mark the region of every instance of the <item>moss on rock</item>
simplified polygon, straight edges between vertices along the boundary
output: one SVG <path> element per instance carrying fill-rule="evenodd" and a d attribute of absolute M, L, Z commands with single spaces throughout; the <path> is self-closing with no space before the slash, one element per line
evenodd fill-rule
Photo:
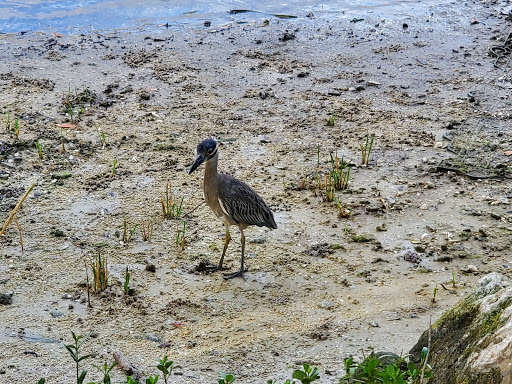
<path fill-rule="evenodd" d="M 473 363 L 478 360 L 479 353 L 494 343 L 497 338 L 496 333 L 508 322 L 512 321 L 508 310 L 506 316 L 502 316 L 504 312 L 512 303 L 512 289 L 503 289 L 509 284 L 505 277 L 496 273 L 492 273 L 479 280 L 477 288 L 469 295 L 457 303 L 455 307 L 445 313 L 432 325 L 430 354 L 429 361 L 433 369 L 434 375 L 433 383 L 444 384 L 448 383 L 463 384 L 502 384 L 504 372 L 498 365 L 482 369 Z M 428 345 L 428 329 L 409 353 L 416 358 L 419 358 L 422 348 Z"/>

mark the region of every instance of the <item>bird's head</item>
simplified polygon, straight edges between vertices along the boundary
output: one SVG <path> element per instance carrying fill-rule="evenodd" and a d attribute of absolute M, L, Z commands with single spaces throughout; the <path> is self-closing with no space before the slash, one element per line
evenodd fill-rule
<path fill-rule="evenodd" d="M 218 144 L 215 140 L 211 139 L 206 139 L 201 142 L 197 147 L 197 157 L 190 169 L 189 174 L 190 174 L 200 166 L 204 162 L 214 157 L 217 153 L 218 148 Z"/>

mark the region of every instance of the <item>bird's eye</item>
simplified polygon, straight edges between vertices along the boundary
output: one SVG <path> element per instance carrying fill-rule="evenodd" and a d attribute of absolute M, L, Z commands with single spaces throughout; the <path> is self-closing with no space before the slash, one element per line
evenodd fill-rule
<path fill-rule="evenodd" d="M 212 149 L 208 149 L 206 153 L 207 156 L 210 156 L 212 154 L 213 150 Z"/>

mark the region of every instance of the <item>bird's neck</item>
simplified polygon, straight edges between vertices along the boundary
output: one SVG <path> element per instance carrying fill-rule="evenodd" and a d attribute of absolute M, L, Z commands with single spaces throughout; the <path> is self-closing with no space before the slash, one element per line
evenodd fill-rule
<path fill-rule="evenodd" d="M 218 153 L 212 158 L 205 162 L 204 185 L 204 193 L 205 199 L 210 206 L 210 199 L 214 197 L 210 195 L 212 190 L 216 190 L 217 179 L 217 175 Z"/>

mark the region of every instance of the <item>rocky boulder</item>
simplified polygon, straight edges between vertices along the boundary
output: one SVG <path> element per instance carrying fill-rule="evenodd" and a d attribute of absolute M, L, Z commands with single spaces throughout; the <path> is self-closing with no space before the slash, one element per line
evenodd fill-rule
<path fill-rule="evenodd" d="M 497 273 L 491 273 L 479 280 L 476 289 L 462 300 L 452 309 L 443 314 L 441 318 L 432 325 L 429 362 L 432 367 L 434 376 L 432 384 L 512 384 L 512 288 L 507 277 Z M 427 329 L 410 352 L 414 359 L 419 358 L 422 347 L 428 345 L 429 332 Z"/>

